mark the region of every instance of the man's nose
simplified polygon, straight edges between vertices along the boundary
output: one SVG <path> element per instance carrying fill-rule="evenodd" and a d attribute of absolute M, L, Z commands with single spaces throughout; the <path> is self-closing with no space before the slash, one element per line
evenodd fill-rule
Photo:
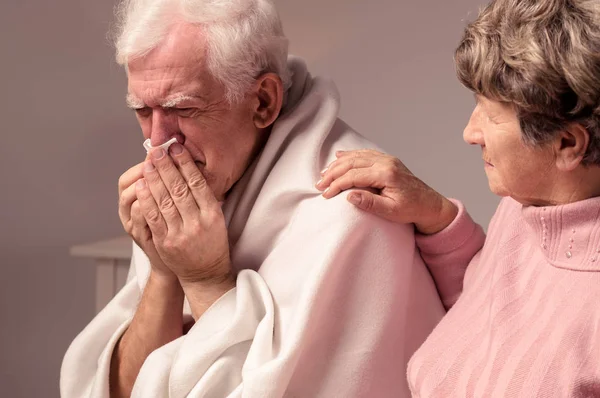
<path fill-rule="evenodd" d="M 484 146 L 485 144 L 481 122 L 481 114 L 476 107 L 474 111 L 473 111 L 468 123 L 463 132 L 463 138 L 465 142 L 471 145 L 477 145 Z"/>
<path fill-rule="evenodd" d="M 154 147 L 164 143 L 178 134 L 179 132 L 177 117 L 174 113 L 162 108 L 158 108 L 152 111 L 152 127 L 150 136 L 151 144 Z"/>

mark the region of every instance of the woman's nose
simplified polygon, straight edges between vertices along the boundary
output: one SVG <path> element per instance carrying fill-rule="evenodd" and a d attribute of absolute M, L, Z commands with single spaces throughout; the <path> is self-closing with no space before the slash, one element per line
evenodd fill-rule
<path fill-rule="evenodd" d="M 482 127 L 481 119 L 481 115 L 478 109 L 475 108 L 470 118 L 468 123 L 463 132 L 463 138 L 465 142 L 471 145 L 477 145 L 484 146 L 485 144 Z"/>

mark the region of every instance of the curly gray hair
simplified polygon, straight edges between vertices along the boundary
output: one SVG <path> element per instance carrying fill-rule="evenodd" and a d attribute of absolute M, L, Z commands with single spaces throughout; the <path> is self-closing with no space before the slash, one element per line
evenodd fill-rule
<path fill-rule="evenodd" d="M 480 12 L 478 18 L 467 26 L 464 36 L 455 53 L 455 60 L 458 78 L 469 90 L 486 97 L 511 104 L 516 110 L 525 142 L 537 145 L 547 142 L 570 123 L 579 123 L 588 130 L 590 142 L 583 160 L 584 164 L 600 165 L 600 5 L 598 0 L 494 0 Z"/>

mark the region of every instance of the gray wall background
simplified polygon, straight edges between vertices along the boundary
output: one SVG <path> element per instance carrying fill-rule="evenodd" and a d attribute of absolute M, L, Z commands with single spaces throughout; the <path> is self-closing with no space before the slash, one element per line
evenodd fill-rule
<path fill-rule="evenodd" d="M 68 257 L 69 246 L 122 235 L 116 209 L 117 202 L 116 183 L 121 173 L 144 157 L 141 135 L 133 117 L 124 107 L 125 75 L 115 63 L 106 34 L 112 19 L 113 1 L 82 1 L 4 0 L 0 6 L 0 117 L 2 141 L 0 145 L 0 276 L 0 397 L 58 397 L 59 366 L 69 343 L 94 315 L 94 262 Z M 360 132 L 402 159 L 412 171 L 444 194 L 462 199 L 476 220 L 486 226 L 498 201 L 488 190 L 478 148 L 469 148 L 460 137 L 473 105 L 472 96 L 455 80 L 452 57 L 466 20 L 472 18 L 483 0 L 360 1 L 356 0 L 278 0 L 278 5 L 293 52 L 306 58 L 314 74 L 333 76 L 343 97 L 342 117 Z"/>

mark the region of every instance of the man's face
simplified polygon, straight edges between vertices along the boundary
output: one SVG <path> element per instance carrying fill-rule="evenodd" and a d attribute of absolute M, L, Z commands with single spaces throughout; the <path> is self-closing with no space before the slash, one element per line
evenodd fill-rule
<path fill-rule="evenodd" d="M 225 100 L 225 88 L 211 77 L 205 61 L 206 46 L 200 28 L 180 23 L 169 34 L 164 42 L 145 56 L 131 60 L 128 64 L 128 105 L 135 109 L 144 137 L 150 138 L 152 146 L 157 146 L 175 137 L 192 155 L 218 200 L 224 200 L 225 194 L 242 175 L 261 145 L 262 133 L 253 122 L 254 114 L 250 98 L 246 98 L 238 104 L 231 105 Z"/>

